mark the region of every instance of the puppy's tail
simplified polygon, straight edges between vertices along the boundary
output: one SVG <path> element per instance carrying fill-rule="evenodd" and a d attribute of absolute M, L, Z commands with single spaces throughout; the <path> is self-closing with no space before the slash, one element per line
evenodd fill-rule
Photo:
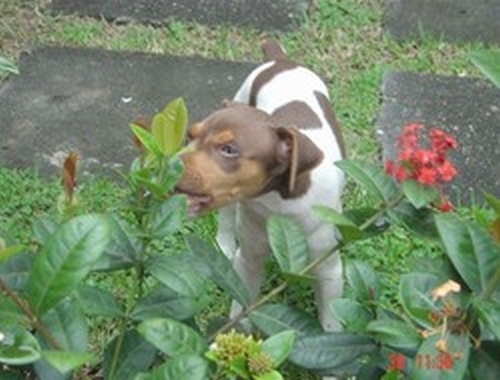
<path fill-rule="evenodd" d="M 265 39 L 261 45 L 261 49 L 263 53 L 265 61 L 284 60 L 288 60 L 286 54 L 283 48 L 276 40 L 272 39 Z"/>

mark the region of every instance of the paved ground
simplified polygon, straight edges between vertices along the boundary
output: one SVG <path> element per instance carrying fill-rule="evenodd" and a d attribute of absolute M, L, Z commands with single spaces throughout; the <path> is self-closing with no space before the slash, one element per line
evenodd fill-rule
<path fill-rule="evenodd" d="M 458 166 L 459 174 L 451 191 L 455 200 L 468 204 L 473 199 L 480 202 L 483 190 L 500 197 L 500 91 L 486 81 L 476 79 L 427 75 L 399 72 L 388 72 L 384 78 L 382 88 L 383 103 L 376 124 L 384 150 L 384 158 L 394 158 L 394 142 L 402 124 L 414 121 L 422 122 L 431 126 L 437 126 L 453 134 L 458 140 L 459 150 L 450 156 Z"/>
<path fill-rule="evenodd" d="M 122 53 L 88 49 L 42 48 L 22 57 L 20 64 L 21 75 L 13 77 L 0 87 L 0 164 L 10 167 L 25 168 L 37 164 L 43 173 L 51 173 L 56 168 L 52 164 L 65 151 L 76 148 L 84 158 L 84 170 L 94 173 L 109 172 L 130 163 L 135 155 L 130 141 L 129 123 L 139 115 L 152 115 L 172 99 L 181 96 L 186 100 L 191 121 L 198 120 L 219 106 L 224 98 L 232 98 L 242 80 L 255 65 L 248 63 L 235 63 L 195 58 L 185 58 L 135 53 Z"/>
<path fill-rule="evenodd" d="M 384 26 L 391 36 L 398 40 L 402 40 L 418 36 L 424 33 L 436 35 L 450 41 L 481 41 L 485 43 L 500 43 L 500 0 L 386 0 L 385 7 Z"/>
<path fill-rule="evenodd" d="M 240 26 L 250 26 L 262 30 L 290 30 L 297 26 L 301 18 L 307 9 L 307 0 L 119 0 L 53 0 L 51 7 L 54 12 L 73 13 L 95 17 L 104 17 L 109 20 L 128 20 L 132 19 L 142 22 L 162 23 L 173 20 L 192 21 L 208 25 L 221 24 L 232 24 Z"/>

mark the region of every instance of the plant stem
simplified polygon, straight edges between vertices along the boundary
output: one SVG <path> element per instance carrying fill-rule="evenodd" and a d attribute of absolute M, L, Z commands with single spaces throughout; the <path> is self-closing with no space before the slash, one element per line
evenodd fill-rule
<path fill-rule="evenodd" d="M 285 281 L 276 287 L 243 310 L 240 314 L 233 318 L 221 327 L 213 334 L 208 339 L 212 340 L 218 335 L 224 332 L 249 315 L 255 310 L 286 289 L 288 285 Z M 385 203 L 383 207 L 359 226 L 360 231 L 364 231 L 374 223 L 390 209 L 395 207 L 404 199 L 404 195 L 402 193 L 400 196 Z M 345 244 L 340 241 L 333 247 L 317 258 L 313 260 L 300 271 L 297 273 L 300 277 L 308 274 L 308 273 L 326 260 Z"/>
<path fill-rule="evenodd" d="M 52 348 L 56 350 L 63 350 L 59 343 L 51 333 L 39 319 L 31 309 L 28 304 L 13 291 L 0 279 L 0 293 L 4 294 L 13 301 L 16 305 L 27 317 L 32 325 L 41 335 Z"/>

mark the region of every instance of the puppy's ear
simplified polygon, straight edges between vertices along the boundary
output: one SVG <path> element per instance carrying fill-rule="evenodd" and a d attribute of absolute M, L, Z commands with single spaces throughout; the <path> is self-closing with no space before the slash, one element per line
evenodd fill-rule
<path fill-rule="evenodd" d="M 188 128 L 187 135 L 188 139 L 191 140 L 196 139 L 200 134 L 203 128 L 203 122 L 197 122 L 193 124 Z"/>
<path fill-rule="evenodd" d="M 309 184 L 309 172 L 322 162 L 324 156 L 322 151 L 307 137 L 294 128 L 288 127 L 279 127 L 277 131 L 280 142 L 278 150 L 278 160 L 284 163 L 288 166 L 287 175 L 287 188 L 280 191 L 284 198 L 288 198 L 300 195 L 306 190 Z"/>

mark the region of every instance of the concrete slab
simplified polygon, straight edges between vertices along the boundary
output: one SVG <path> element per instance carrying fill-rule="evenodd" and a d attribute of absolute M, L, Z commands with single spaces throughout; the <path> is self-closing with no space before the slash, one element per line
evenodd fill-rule
<path fill-rule="evenodd" d="M 436 126 L 452 134 L 458 139 L 459 149 L 450 155 L 458 168 L 459 174 L 448 191 L 457 204 L 469 204 L 473 202 L 481 202 L 484 191 L 500 196 L 500 90 L 484 80 L 478 79 L 416 74 L 405 72 L 389 72 L 383 77 L 382 94 L 383 103 L 376 122 L 377 131 L 383 146 L 384 160 L 395 157 L 395 140 L 403 124 L 416 121 L 431 126 Z"/>
<path fill-rule="evenodd" d="M 139 53 L 111 52 L 102 50 L 44 47 L 20 58 L 20 75 L 9 79 L 0 88 L 0 164 L 12 168 L 27 168 L 34 164 L 39 167 L 42 173 L 51 173 L 56 169 L 53 165 L 61 154 L 71 149 L 79 150 L 83 158 L 83 169 L 88 172 L 109 174 L 115 170 L 129 164 L 135 155 L 130 139 L 129 123 L 139 115 L 151 116 L 174 98 L 181 96 L 186 100 L 191 122 L 198 120 L 220 106 L 223 99 L 232 97 L 243 79 L 255 65 L 251 63 L 240 63 Z"/>
<path fill-rule="evenodd" d="M 455 42 L 460 41 L 481 41 L 488 44 L 500 44 L 500 0 L 385 0 L 384 27 L 396 40 L 403 40 L 418 37 L 422 33 L 436 35 L 446 40 Z"/>
<path fill-rule="evenodd" d="M 109 20 L 136 20 L 141 22 L 158 23 L 163 23 L 174 20 L 191 21 L 209 25 L 220 24 L 231 24 L 239 26 L 250 26 L 260 30 L 290 30 L 297 26 L 301 18 L 307 10 L 307 0 L 118 0 L 53 0 L 50 9 L 59 13 L 73 13 L 95 17 L 103 17 Z"/>

